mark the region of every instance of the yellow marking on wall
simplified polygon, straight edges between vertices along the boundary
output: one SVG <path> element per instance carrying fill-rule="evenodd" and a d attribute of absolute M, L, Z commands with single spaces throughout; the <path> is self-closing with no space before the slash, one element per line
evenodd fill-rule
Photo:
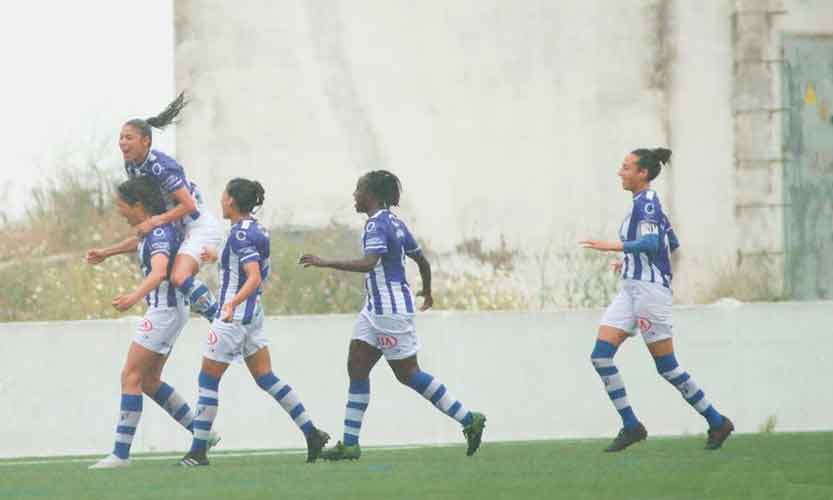
<path fill-rule="evenodd" d="M 828 118 L 829 114 L 829 107 L 827 103 L 824 99 L 822 99 L 818 108 L 820 117 L 821 120 L 826 122 Z"/>
<path fill-rule="evenodd" d="M 813 84 L 808 84 L 804 97 L 805 105 L 811 106 L 816 104 L 817 100 L 816 92 Z"/>

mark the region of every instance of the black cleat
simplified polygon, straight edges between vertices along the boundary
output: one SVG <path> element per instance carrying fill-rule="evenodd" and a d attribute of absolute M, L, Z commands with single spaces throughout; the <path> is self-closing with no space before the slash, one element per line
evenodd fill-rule
<path fill-rule="evenodd" d="M 637 427 L 630 429 L 623 427 L 611 443 L 605 450 L 605 452 L 617 452 L 623 450 L 631 445 L 644 440 L 647 438 L 647 431 L 643 424 L 639 423 Z"/>
<path fill-rule="evenodd" d="M 720 448 L 734 430 L 734 426 L 732 422 L 729 418 L 725 417 L 723 422 L 718 428 L 709 429 L 705 449 L 710 450 L 715 450 Z"/>
<path fill-rule="evenodd" d="M 189 451 L 178 463 L 178 465 L 185 467 L 207 466 L 210 463 L 206 456 L 206 450 L 201 450 L 199 451 Z"/>
<path fill-rule="evenodd" d="M 313 428 L 312 432 L 306 436 L 307 452 L 307 463 L 314 463 L 319 457 L 325 445 L 330 438 L 329 434 L 316 428 Z"/>

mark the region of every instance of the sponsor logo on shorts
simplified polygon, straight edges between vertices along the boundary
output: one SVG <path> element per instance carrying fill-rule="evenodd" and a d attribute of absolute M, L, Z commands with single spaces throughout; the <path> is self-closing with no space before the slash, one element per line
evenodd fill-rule
<path fill-rule="evenodd" d="M 214 345 L 218 342 L 218 338 L 216 334 L 213 330 L 209 330 L 208 337 L 208 344 L 210 345 Z"/>
<path fill-rule="evenodd" d="M 652 325 L 651 321 L 646 318 L 638 318 L 638 326 L 640 330 L 643 334 L 647 333 L 651 330 L 653 325 Z"/>
<path fill-rule="evenodd" d="M 140 324 L 140 330 L 144 332 L 148 332 L 153 330 L 153 326 L 151 321 L 149 319 L 145 318 L 144 318 Z"/>
<path fill-rule="evenodd" d="M 391 349 L 397 346 L 398 342 L 397 338 L 393 336 L 385 335 L 378 335 L 377 340 L 378 344 L 381 349 Z"/>

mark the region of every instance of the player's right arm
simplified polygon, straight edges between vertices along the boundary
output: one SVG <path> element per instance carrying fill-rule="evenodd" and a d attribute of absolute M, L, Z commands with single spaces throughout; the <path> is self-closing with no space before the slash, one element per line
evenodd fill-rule
<path fill-rule="evenodd" d="M 123 312 L 129 309 L 161 284 L 166 279 L 169 259 L 169 254 L 161 252 L 154 254 L 151 258 L 151 270 L 135 291 L 129 294 L 116 296 L 112 302 L 113 307 L 119 311 Z"/>
<path fill-rule="evenodd" d="M 364 255 L 362 258 L 350 260 L 327 260 L 315 255 L 307 254 L 302 255 L 299 259 L 299 263 L 305 267 L 322 267 L 351 272 L 368 273 L 374 269 L 382 256 L 388 251 L 385 229 L 373 221 L 368 221 L 365 226 L 362 242 L 363 242 Z"/>
<path fill-rule="evenodd" d="M 137 236 L 132 236 L 120 242 L 111 246 L 101 249 L 95 248 L 88 250 L 85 256 L 85 259 L 88 264 L 95 265 L 100 263 L 112 256 L 128 253 L 135 252 L 137 248 L 139 240 Z"/>

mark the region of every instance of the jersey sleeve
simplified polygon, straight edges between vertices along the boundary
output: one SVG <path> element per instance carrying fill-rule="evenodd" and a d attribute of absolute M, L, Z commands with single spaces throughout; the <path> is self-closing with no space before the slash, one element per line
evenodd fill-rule
<path fill-rule="evenodd" d="M 161 159 L 152 165 L 151 169 L 153 176 L 157 178 L 163 190 L 169 194 L 183 187 L 187 186 L 187 182 L 184 175 L 184 170 L 172 160 L 163 160 Z"/>
<path fill-rule="evenodd" d="M 416 257 L 422 254 L 422 250 L 411 232 L 406 228 L 404 230 L 404 236 L 402 239 L 403 248 L 406 254 L 412 257 Z"/>
<path fill-rule="evenodd" d="M 388 253 L 388 242 L 387 231 L 388 227 L 383 221 L 370 220 L 365 225 L 362 238 L 363 249 L 364 255 L 382 255 Z"/>
<path fill-rule="evenodd" d="M 231 250 L 238 256 L 241 264 L 252 262 L 260 262 L 262 258 L 254 240 L 254 236 L 244 229 L 235 229 L 229 237 L 230 246 Z"/>
<path fill-rule="evenodd" d="M 175 243 L 175 237 L 172 230 L 169 230 L 163 227 L 157 227 L 148 235 L 149 241 L 150 255 L 153 256 L 159 254 L 165 255 L 170 257 L 174 249 Z"/>

